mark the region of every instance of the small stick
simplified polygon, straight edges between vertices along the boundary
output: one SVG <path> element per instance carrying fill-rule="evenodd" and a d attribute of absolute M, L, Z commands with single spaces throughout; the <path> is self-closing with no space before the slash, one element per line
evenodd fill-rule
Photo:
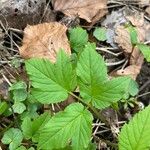
<path fill-rule="evenodd" d="M 127 60 L 125 59 L 122 60 L 117 62 L 110 63 L 106 63 L 105 62 L 106 66 L 115 66 L 121 64 Z"/>
<path fill-rule="evenodd" d="M 106 48 L 101 48 L 97 47 L 96 50 L 98 50 L 106 52 L 115 56 L 118 56 L 124 52 L 115 53 L 110 51 Z"/>

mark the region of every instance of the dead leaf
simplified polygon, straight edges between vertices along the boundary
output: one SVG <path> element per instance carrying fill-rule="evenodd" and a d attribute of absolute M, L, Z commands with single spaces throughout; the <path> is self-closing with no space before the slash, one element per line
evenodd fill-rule
<path fill-rule="evenodd" d="M 135 11 L 134 14 L 133 14 L 126 16 L 126 19 L 130 21 L 132 24 L 133 25 L 137 27 L 141 27 L 144 26 L 144 13 L 139 12 L 141 13 L 137 12 L 139 11 Z"/>
<path fill-rule="evenodd" d="M 43 58 L 47 58 L 51 60 L 53 62 L 55 62 L 57 53 L 60 49 L 64 49 L 66 53 L 71 54 L 70 46 L 68 41 L 66 33 L 67 27 L 59 23 L 55 22 L 51 23 L 45 23 L 32 26 L 27 26 L 24 31 L 23 45 L 19 50 L 22 57 L 26 59 L 34 57 Z"/>
<path fill-rule="evenodd" d="M 116 72 L 117 75 L 121 76 L 125 76 L 129 75 L 133 80 L 136 80 L 137 75 L 140 73 L 141 66 L 133 65 L 131 65 L 125 68 L 126 69 L 121 69 Z"/>
<path fill-rule="evenodd" d="M 68 16 L 73 17 L 79 16 L 80 18 L 84 19 L 88 22 L 96 22 L 94 21 L 98 20 L 104 16 L 107 12 L 107 0 L 87 0 L 83 1 L 79 0 L 53 0 L 52 2 L 54 9 L 54 10 L 63 12 L 64 14 Z"/>

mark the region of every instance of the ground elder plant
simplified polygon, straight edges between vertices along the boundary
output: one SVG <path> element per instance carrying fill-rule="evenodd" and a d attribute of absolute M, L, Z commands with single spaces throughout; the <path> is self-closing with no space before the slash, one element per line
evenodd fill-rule
<path fill-rule="evenodd" d="M 31 104 L 37 103 L 46 105 L 53 104 L 65 101 L 71 94 L 75 99 L 74 103 L 68 104 L 65 109 L 52 115 L 48 112 L 44 112 L 43 114 L 32 117 L 28 114 L 24 117 L 19 125 L 21 129 L 15 128 L 9 128 L 4 134 L 2 138 L 2 143 L 8 145 L 10 150 L 35 150 L 33 149 L 44 150 L 62 149 L 67 150 L 67 149 L 80 150 L 96 150 L 96 146 L 92 140 L 92 124 L 95 118 L 99 119 L 107 125 L 109 125 L 108 123 L 99 111 L 112 105 L 122 99 L 127 92 L 134 95 L 138 90 L 130 87 L 133 80 L 128 76 L 109 79 L 105 62 L 101 55 L 96 52 L 96 44 L 88 42 L 88 35 L 86 31 L 81 28 L 75 28 L 69 31 L 70 35 L 69 35 L 72 48 L 76 54 L 75 61 L 72 57 L 65 53 L 63 49 L 58 52 L 56 61 L 54 64 L 49 60 L 45 59 L 33 58 L 25 62 L 26 70 L 31 84 L 30 93 L 35 100 Z M 150 108 L 149 106 L 136 115 L 135 115 L 131 121 L 123 126 L 118 138 L 119 142 L 115 149 L 126 150 L 148 150 L 150 147 L 150 132 L 149 128 L 150 120 Z M 24 100 L 29 98 L 26 92 L 27 87 L 23 82 L 19 82 L 10 88 L 13 94 L 14 100 L 14 104 L 28 104 Z M 23 109 L 19 110 L 15 109 L 16 113 L 20 114 L 25 110 Z M 22 144 L 24 141 L 28 141 L 28 146 L 26 147 Z M 18 95 L 18 89 L 24 94 L 22 96 Z M 76 37 L 80 38 L 80 35 L 83 40 L 76 39 Z M 75 93 L 78 88 L 78 94 Z"/>

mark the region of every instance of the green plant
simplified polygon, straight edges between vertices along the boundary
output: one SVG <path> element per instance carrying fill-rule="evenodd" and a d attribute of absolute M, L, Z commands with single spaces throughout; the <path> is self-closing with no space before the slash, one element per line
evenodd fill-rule
<path fill-rule="evenodd" d="M 34 148 L 40 150 L 51 150 L 55 149 L 64 150 L 96 150 L 96 145 L 91 140 L 93 127 L 92 126 L 94 119 L 98 119 L 105 123 L 108 127 L 110 125 L 101 113 L 104 108 L 110 107 L 119 101 L 123 99 L 125 95 L 134 96 L 138 93 L 138 87 L 135 81 L 134 81 L 129 77 L 118 77 L 110 80 L 107 72 L 107 68 L 103 59 L 96 51 L 96 45 L 93 43 L 88 43 L 88 35 L 86 31 L 78 27 L 69 31 L 70 35 L 69 35 L 72 48 L 76 54 L 69 57 L 63 50 L 58 51 L 56 62 L 54 63 L 46 59 L 42 59 L 34 58 L 30 59 L 25 62 L 26 69 L 29 76 L 30 82 L 28 88 L 25 82 L 21 81 L 15 83 L 9 88 L 11 101 L 10 102 L 14 115 L 17 114 L 17 123 L 12 122 L 3 132 L 2 143 L 4 144 L 8 144 L 10 150 L 34 150 Z M 143 143 L 144 136 L 148 141 L 149 139 L 148 135 L 144 132 L 148 129 L 149 120 L 148 115 L 150 111 L 148 106 L 144 111 L 139 113 L 129 124 L 124 126 L 119 137 L 119 150 L 129 149 L 130 150 L 129 143 L 133 141 L 133 148 L 137 143 L 137 139 L 135 140 L 130 136 L 129 141 L 126 136 L 131 132 L 133 136 L 135 130 L 136 136 Z M 49 112 L 45 112 L 37 108 L 42 108 L 43 104 L 49 106 L 66 100 L 70 95 L 75 98 L 75 102 L 68 105 L 65 109 L 54 114 Z M 1 115 L 7 108 L 7 103 L 3 102 L 2 101 L 0 109 Z M 108 141 L 110 145 L 117 149 L 117 145 Z M 142 149 L 149 145 L 144 143 Z M 139 122 L 141 118 L 146 120 L 143 122 Z M 76 89 L 78 89 L 78 94 L 76 94 Z M 145 114 L 147 119 L 143 118 Z M 137 131 L 141 131 L 139 135 Z M 17 126 L 14 128 L 11 126 Z M 142 130 L 139 130 L 141 126 Z"/>
<path fill-rule="evenodd" d="M 73 104 L 69 105 L 63 112 L 60 112 L 53 116 L 47 124 L 43 128 L 40 133 L 39 137 L 38 146 L 39 149 L 48 149 L 48 147 L 55 148 L 62 148 L 68 145 L 71 138 L 73 149 L 83 149 L 87 148 L 90 142 L 91 135 L 92 131 L 92 122 L 93 118 L 91 113 L 88 110 L 89 108 L 94 111 L 98 118 L 100 115 L 95 108 L 101 109 L 109 106 L 113 103 L 121 99 L 123 95 L 127 89 L 131 80 L 129 77 L 121 77 L 115 78 L 111 80 L 108 79 L 107 70 L 105 63 L 103 59 L 95 50 L 95 44 L 88 43 L 84 48 L 81 54 L 77 63 L 77 68 L 73 68 L 69 56 L 66 55 L 63 50 L 60 50 L 57 56 L 57 60 L 55 64 L 54 64 L 47 60 L 41 59 L 33 59 L 26 61 L 26 68 L 33 86 L 31 93 L 38 101 L 44 104 L 48 104 L 60 102 L 66 100 L 69 95 L 74 96 L 80 102 Z M 79 86 L 80 92 L 80 97 L 76 96 L 73 92 L 77 86 Z"/>
<path fill-rule="evenodd" d="M 122 150 L 149 150 L 150 148 L 150 132 L 149 128 L 150 122 L 150 106 L 149 106 L 142 111 L 135 115 L 131 121 L 130 120 L 129 124 L 125 124 L 121 130 L 121 132 L 119 136 L 119 149 Z"/>

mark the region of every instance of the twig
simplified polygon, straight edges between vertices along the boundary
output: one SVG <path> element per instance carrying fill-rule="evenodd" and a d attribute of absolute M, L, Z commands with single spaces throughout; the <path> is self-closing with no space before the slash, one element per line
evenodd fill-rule
<path fill-rule="evenodd" d="M 125 59 L 122 60 L 117 62 L 107 63 L 106 62 L 106 66 L 115 66 L 121 64 L 127 60 Z"/>
<path fill-rule="evenodd" d="M 8 28 L 8 30 L 22 34 L 25 33 L 23 31 L 15 28 Z"/>
<path fill-rule="evenodd" d="M 150 80 L 147 81 L 140 87 L 139 92 L 140 92 L 146 87 L 147 87 L 148 84 L 150 84 Z"/>
<path fill-rule="evenodd" d="M 115 56 L 118 56 L 124 52 L 115 53 L 110 51 L 106 48 L 101 48 L 97 47 L 96 50 L 98 50 L 106 52 Z"/>
<path fill-rule="evenodd" d="M 145 92 L 147 93 L 144 93 L 140 95 L 137 96 L 137 98 L 139 98 L 150 94 L 150 92 Z"/>

